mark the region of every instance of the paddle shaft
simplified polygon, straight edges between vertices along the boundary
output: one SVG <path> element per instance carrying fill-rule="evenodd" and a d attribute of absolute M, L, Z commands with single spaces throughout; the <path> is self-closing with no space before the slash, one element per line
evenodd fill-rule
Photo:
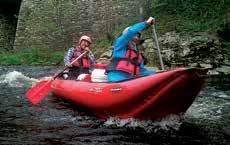
<path fill-rule="evenodd" d="M 165 70 L 162 57 L 161 52 L 159 46 L 158 40 L 156 32 L 155 27 L 156 26 L 152 25 L 152 35 L 154 36 L 152 36 L 155 41 L 158 52 L 159 60 L 160 60 L 161 70 Z"/>
<path fill-rule="evenodd" d="M 53 75 L 53 79 L 55 79 L 62 74 L 65 70 L 69 68 L 67 65 L 62 71 L 58 73 L 54 76 Z M 85 52 L 78 56 L 75 60 L 70 63 L 71 66 L 73 64 L 84 55 L 88 52 L 86 50 Z"/>
<path fill-rule="evenodd" d="M 62 71 L 53 76 L 52 79 L 48 80 L 43 80 L 39 82 L 34 86 L 26 92 L 26 95 L 28 99 L 31 103 L 35 105 L 39 103 L 49 92 L 51 87 L 52 81 L 62 74 L 68 67 L 65 67 Z M 77 61 L 79 59 L 85 54 L 86 54 L 86 51 L 83 53 L 75 59 L 75 60 L 70 63 L 71 65 Z"/>

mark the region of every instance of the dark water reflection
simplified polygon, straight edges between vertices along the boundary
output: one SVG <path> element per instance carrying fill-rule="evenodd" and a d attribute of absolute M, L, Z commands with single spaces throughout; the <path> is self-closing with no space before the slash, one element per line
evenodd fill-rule
<path fill-rule="evenodd" d="M 135 144 L 142 145 L 153 144 L 174 145 L 182 144 L 191 145 L 217 145 L 225 145 L 230 144 L 230 99 L 229 78 L 224 79 L 220 78 L 209 80 L 209 82 L 199 95 L 196 100 L 186 113 L 183 120 L 179 120 L 175 115 L 159 121 L 142 121 L 133 119 L 119 120 L 115 118 L 111 118 L 107 120 L 101 120 L 82 111 L 76 106 L 62 100 L 58 100 L 50 95 L 45 98 L 41 105 L 37 106 L 33 106 L 26 100 L 24 95 L 27 89 L 39 79 L 53 74 L 57 72 L 58 68 L 46 67 L 28 67 L 14 66 L 10 67 L 2 66 L 0 69 L 0 130 L 0 144 L 81 144 L 101 144 L 105 145 L 118 144 L 125 144 L 131 145 Z"/>

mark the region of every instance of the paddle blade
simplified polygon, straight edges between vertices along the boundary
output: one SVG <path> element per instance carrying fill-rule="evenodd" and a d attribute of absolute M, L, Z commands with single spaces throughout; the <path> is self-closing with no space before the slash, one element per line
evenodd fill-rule
<path fill-rule="evenodd" d="M 51 87 L 51 84 L 53 80 L 43 80 L 39 82 L 34 86 L 26 92 L 26 96 L 31 103 L 35 105 L 39 103 L 49 92 Z"/>

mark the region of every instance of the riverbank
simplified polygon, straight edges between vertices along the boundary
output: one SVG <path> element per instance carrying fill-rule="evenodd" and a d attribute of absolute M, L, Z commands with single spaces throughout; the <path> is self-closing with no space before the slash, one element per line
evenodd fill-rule
<path fill-rule="evenodd" d="M 33 49 L 29 51 L 13 52 L 9 52 L 2 54 L 0 54 L 0 65 L 63 65 L 63 59 L 65 52 L 63 51 L 55 51 L 39 49 Z"/>
<path fill-rule="evenodd" d="M 63 64 L 63 59 L 68 50 L 68 48 L 63 48 L 62 50 L 58 49 L 46 48 L 32 48 L 29 50 L 20 50 L 22 51 L 13 50 L 8 52 L 0 53 L 0 65 L 45 65 L 51 66 L 52 65 L 57 65 L 62 66 Z M 105 39 L 101 40 L 99 40 L 94 42 L 91 49 L 95 54 L 97 57 L 98 58 L 99 58 L 101 53 L 105 52 L 109 47 L 111 43 L 109 40 Z"/>
<path fill-rule="evenodd" d="M 207 60 L 213 59 L 214 65 L 216 65 L 215 59 L 223 61 L 222 58 L 227 61 L 227 66 L 230 58 L 230 41 L 228 35 L 230 31 L 230 11 L 228 8 L 230 3 L 226 1 L 215 1 L 211 0 L 201 1 L 203 0 L 194 1 L 190 0 L 181 2 L 180 0 L 176 1 L 166 0 L 162 1 L 158 0 L 153 0 L 154 4 L 152 11 L 148 11 L 148 15 L 156 17 L 156 28 L 159 38 L 173 32 L 173 34 L 168 36 L 174 38 L 170 41 L 175 40 L 175 44 L 179 44 L 180 41 L 187 37 L 180 37 L 180 40 L 176 37 L 172 37 L 175 31 L 175 36 L 183 34 L 189 34 L 188 39 L 193 41 L 194 35 L 205 32 L 212 34 L 219 39 L 213 39 L 221 42 L 219 48 L 213 47 L 207 49 L 216 50 L 219 55 L 215 54 L 211 56 L 205 55 L 211 53 L 203 53 Z M 59 31 L 60 28 L 52 25 L 51 29 L 45 29 L 48 36 L 43 36 L 46 41 L 38 42 L 28 38 L 28 48 L 25 47 L 26 41 L 16 46 L 21 47 L 21 49 L 15 49 L 7 51 L 0 51 L 0 65 L 63 65 L 63 58 L 68 48 L 63 48 L 57 45 L 58 40 L 52 41 L 53 45 L 46 39 L 53 34 L 52 30 Z M 131 23 L 129 20 L 116 27 L 115 29 L 101 40 L 95 40 L 93 46 L 92 50 L 99 59 L 102 53 L 106 52 L 116 37 L 124 28 L 137 21 Z M 173 43 L 168 46 L 172 52 L 165 49 L 165 53 L 170 52 L 167 57 L 164 58 L 168 60 L 168 66 L 173 66 L 176 62 L 174 60 L 168 59 L 172 56 L 177 56 L 176 53 L 184 50 L 183 49 L 176 47 L 172 51 Z M 203 49 L 203 45 L 195 44 L 192 43 L 193 46 L 184 48 L 185 52 L 194 52 L 191 48 L 195 48 L 201 50 Z M 144 38 L 152 38 L 151 29 L 144 30 Z M 185 62 L 180 55 L 175 59 L 180 61 L 178 64 Z M 191 56 L 190 60 L 196 60 L 197 54 Z M 199 36 L 199 40 L 193 42 L 203 41 L 203 36 Z M 68 42 L 72 41 L 63 34 L 62 37 L 68 38 Z M 31 34 L 36 34 L 32 28 L 31 30 Z M 181 46 L 187 45 L 187 40 L 186 43 L 182 43 Z M 68 43 L 68 47 L 71 47 L 72 43 Z M 149 56 L 148 59 L 154 58 L 154 56 Z M 32 20 L 30 25 L 34 26 Z M 160 42 L 161 50 L 163 46 Z M 45 24 L 49 24 L 48 20 Z M 208 45 L 211 42 L 207 41 Z M 34 37 L 30 35 L 29 38 Z M 164 41 L 166 45 L 168 42 Z M 46 25 L 42 26 L 46 28 Z M 43 34 L 43 31 L 39 33 Z"/>

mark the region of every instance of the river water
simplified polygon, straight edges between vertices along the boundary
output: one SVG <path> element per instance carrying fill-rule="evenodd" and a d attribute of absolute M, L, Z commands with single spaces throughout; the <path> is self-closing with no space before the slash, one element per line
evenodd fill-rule
<path fill-rule="evenodd" d="M 146 145 L 150 144 L 169 145 L 226 145 L 230 144 L 230 80 L 229 76 L 215 77 L 209 78 L 204 88 L 200 93 L 192 105 L 185 114 L 182 120 L 178 116 L 170 116 L 161 120 L 155 121 L 144 121 L 133 119 L 122 119 L 110 118 L 107 120 L 101 120 L 82 111 L 76 106 L 62 100 L 59 100 L 51 95 L 47 96 L 40 105 L 34 106 L 29 103 L 25 97 L 25 93 L 28 88 L 39 80 L 54 74 L 61 68 L 49 67 L 9 66 L 0 66 L 0 144 L 64 144 L 83 145 L 87 144 L 112 145 L 118 144 L 121 145 Z"/>

